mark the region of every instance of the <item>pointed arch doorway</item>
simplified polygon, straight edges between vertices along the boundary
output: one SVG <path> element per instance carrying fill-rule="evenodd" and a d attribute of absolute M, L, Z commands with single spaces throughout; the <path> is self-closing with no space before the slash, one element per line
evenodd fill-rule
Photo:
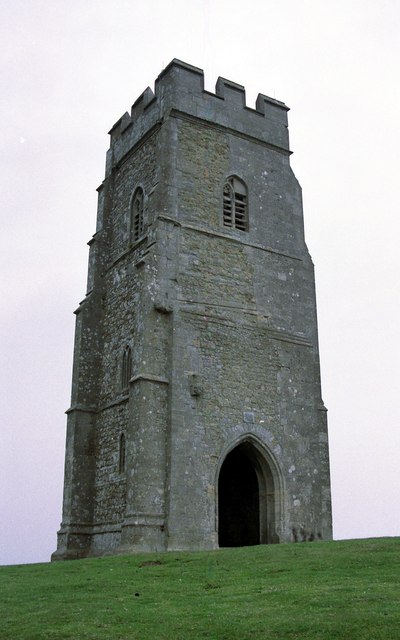
<path fill-rule="evenodd" d="M 276 532 L 277 489 L 271 465 L 259 446 L 249 440 L 245 440 L 239 444 L 227 454 L 220 469 L 218 481 L 218 541 L 220 547 L 229 547 L 246 546 L 280 542 Z"/>

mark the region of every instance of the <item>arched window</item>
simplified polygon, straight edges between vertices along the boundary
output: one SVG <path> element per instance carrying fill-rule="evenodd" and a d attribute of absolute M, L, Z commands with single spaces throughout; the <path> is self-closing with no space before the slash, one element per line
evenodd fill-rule
<path fill-rule="evenodd" d="M 132 363 L 132 358 L 131 349 L 129 345 L 127 345 L 124 350 L 122 357 L 121 378 L 121 386 L 123 390 L 127 390 L 129 385 L 129 381 L 131 377 Z"/>
<path fill-rule="evenodd" d="M 144 230 L 144 193 L 142 188 L 138 187 L 134 193 L 131 203 L 130 222 L 130 238 L 131 242 L 135 242 L 140 239 L 143 234 Z"/>
<path fill-rule="evenodd" d="M 247 189 L 245 183 L 235 176 L 231 176 L 227 180 L 224 186 L 223 193 L 223 224 L 224 226 L 237 229 L 241 231 L 248 231 L 248 216 L 247 193 Z"/>
<path fill-rule="evenodd" d="M 120 434 L 119 445 L 119 460 L 118 469 L 120 474 L 124 473 L 125 471 L 126 455 L 126 445 L 124 432 Z"/>

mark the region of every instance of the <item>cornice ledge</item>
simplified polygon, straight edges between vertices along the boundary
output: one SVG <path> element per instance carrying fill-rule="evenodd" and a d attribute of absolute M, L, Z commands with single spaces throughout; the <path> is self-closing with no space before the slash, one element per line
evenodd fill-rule
<path fill-rule="evenodd" d="M 137 382 L 142 380 L 156 383 L 161 384 L 169 384 L 169 380 L 163 377 L 157 376 L 151 374 L 143 373 L 138 373 L 138 374 L 131 378 L 129 382 L 131 383 L 129 384 L 134 384 Z"/>
<path fill-rule="evenodd" d="M 77 404 L 73 405 L 65 411 L 66 414 L 73 413 L 71 412 L 77 411 L 87 413 L 97 413 L 97 407 L 94 405 L 86 405 Z"/>

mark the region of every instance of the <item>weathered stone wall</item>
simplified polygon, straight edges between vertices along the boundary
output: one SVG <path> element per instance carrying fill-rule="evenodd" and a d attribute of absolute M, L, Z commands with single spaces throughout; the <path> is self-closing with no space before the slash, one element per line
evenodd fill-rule
<path fill-rule="evenodd" d="M 178 148 L 176 174 L 175 178 L 178 184 L 179 219 L 187 223 L 197 225 L 207 229 L 220 230 L 221 224 L 220 217 L 221 183 L 229 167 L 229 146 L 226 134 L 210 127 L 183 120 L 177 122 Z"/>
<path fill-rule="evenodd" d="M 330 537 L 330 503 L 321 501 L 321 486 L 329 488 L 329 468 L 320 448 L 327 450 L 325 414 L 320 394 L 313 267 L 304 241 L 301 192 L 290 168 L 287 155 L 226 131 L 176 117 L 175 130 L 177 166 L 175 182 L 178 186 L 178 250 L 175 264 L 176 292 L 181 312 L 174 315 L 173 398 L 171 426 L 171 490 L 169 524 L 170 546 L 206 547 L 215 543 L 217 536 L 217 494 L 218 472 L 226 449 L 239 435 L 251 434 L 264 443 L 279 465 L 281 476 L 282 505 L 278 534 L 281 540 L 292 540 L 294 535 Z M 249 231 L 245 233 L 222 226 L 222 187 L 228 175 L 238 175 L 247 184 L 249 200 Z M 190 392 L 192 376 L 201 392 L 195 398 Z M 194 502 L 187 502 L 186 492 L 197 497 Z"/>
<path fill-rule="evenodd" d="M 253 243 L 266 248 L 300 257 L 308 252 L 304 242 L 301 191 L 290 167 L 288 155 L 279 150 L 273 150 L 255 141 L 213 128 L 211 124 L 202 125 L 177 118 L 177 161 L 176 180 L 178 185 L 179 209 L 179 219 L 183 222 L 200 226 L 238 238 L 245 242 Z M 242 233 L 222 227 L 222 190 L 225 179 L 230 175 L 237 175 L 243 179 L 248 188 L 250 225 L 246 238 L 241 238 Z"/>
<path fill-rule="evenodd" d="M 126 480 L 125 473 L 119 473 L 119 456 L 120 434 L 126 433 L 128 422 L 128 413 L 129 409 L 127 401 L 119 405 L 111 407 L 102 411 L 98 418 L 96 428 L 97 439 L 96 446 L 96 471 L 94 512 L 93 517 L 96 524 L 120 523 L 124 517 L 126 502 Z"/>
<path fill-rule="evenodd" d="M 145 194 L 145 223 L 147 231 L 152 224 L 154 216 L 151 206 L 151 195 L 157 180 L 157 166 L 155 160 L 157 144 L 156 133 L 126 158 L 114 175 L 112 205 L 108 222 L 110 228 L 109 267 L 104 276 L 104 292 L 102 297 L 103 315 L 103 343 L 101 363 L 99 371 L 98 414 L 96 426 L 96 462 L 94 508 L 93 519 L 96 524 L 122 523 L 125 515 L 127 486 L 126 473 L 120 474 L 118 470 L 120 438 L 121 432 L 129 439 L 130 422 L 129 389 L 122 387 L 121 371 L 124 348 L 128 345 L 132 348 L 132 377 L 140 368 L 145 347 L 143 337 L 143 318 L 140 310 L 143 302 L 146 279 L 144 272 L 138 265 L 148 244 L 148 233 L 133 246 L 129 232 L 131 196 L 139 185 Z"/>
<path fill-rule="evenodd" d="M 128 249 L 130 243 L 129 234 L 129 223 L 131 199 L 135 190 L 139 186 L 143 188 L 145 196 L 145 212 L 144 220 L 146 227 L 153 222 L 152 210 L 148 199 L 157 181 L 157 175 L 158 167 L 156 161 L 156 156 L 158 141 L 158 137 L 156 133 L 140 145 L 123 161 L 120 167 L 115 174 L 113 196 L 113 205 L 111 213 L 112 235 L 110 258 L 112 262 Z"/>

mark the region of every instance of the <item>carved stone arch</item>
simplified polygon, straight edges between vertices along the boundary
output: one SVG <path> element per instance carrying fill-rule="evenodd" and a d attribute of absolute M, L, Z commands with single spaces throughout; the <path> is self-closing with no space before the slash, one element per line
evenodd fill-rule
<path fill-rule="evenodd" d="M 282 515 L 283 477 L 274 456 L 265 444 L 252 433 L 242 435 L 229 445 L 223 453 L 218 467 L 215 485 L 217 489 L 216 502 L 216 517 L 219 546 L 242 546 L 258 544 L 276 543 L 280 541 Z"/>

